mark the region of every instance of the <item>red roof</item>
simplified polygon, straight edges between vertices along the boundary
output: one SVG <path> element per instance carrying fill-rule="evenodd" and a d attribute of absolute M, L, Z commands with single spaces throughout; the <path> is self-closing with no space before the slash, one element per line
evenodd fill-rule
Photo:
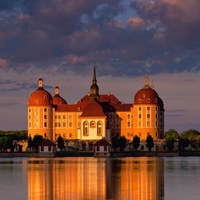
<path fill-rule="evenodd" d="M 93 145 L 96 146 L 111 146 L 111 145 L 106 139 L 102 139 L 98 141 Z"/>
<path fill-rule="evenodd" d="M 96 116 L 106 117 L 100 104 L 94 99 L 93 98 L 92 102 L 87 105 L 84 109 L 82 115 L 81 113 L 81 117 Z"/>
<path fill-rule="evenodd" d="M 64 100 L 66 99 L 63 99 L 59 94 L 55 94 L 57 95 L 54 95 L 53 100 L 53 104 L 55 105 L 66 104 L 68 103 Z"/>
<path fill-rule="evenodd" d="M 44 89 L 43 88 L 39 88 L 31 94 L 29 98 L 28 103 L 29 106 L 36 105 L 52 105 L 52 97 L 50 93 Z"/>
<path fill-rule="evenodd" d="M 55 146 L 57 145 L 48 139 L 46 139 L 37 146 Z"/>

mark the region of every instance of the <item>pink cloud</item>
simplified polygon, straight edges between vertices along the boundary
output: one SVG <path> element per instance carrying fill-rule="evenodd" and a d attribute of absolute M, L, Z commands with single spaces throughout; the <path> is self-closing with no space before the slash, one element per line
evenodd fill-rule
<path fill-rule="evenodd" d="M 7 60 L 3 59 L 0 58 L 0 68 L 5 72 L 9 70 L 9 64 Z"/>
<path fill-rule="evenodd" d="M 146 23 L 142 18 L 138 17 L 133 17 L 135 18 L 129 18 L 127 22 L 128 27 L 132 28 L 133 29 L 138 29 L 143 27 Z"/>

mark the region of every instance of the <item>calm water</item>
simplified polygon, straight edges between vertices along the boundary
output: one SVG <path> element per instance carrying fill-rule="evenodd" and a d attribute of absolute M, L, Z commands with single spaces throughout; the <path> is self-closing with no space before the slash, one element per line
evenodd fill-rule
<path fill-rule="evenodd" d="M 27 158 L 0 158 L 0 199 L 5 200 L 17 199 L 18 200 L 68 200 L 105 200 L 107 199 L 114 200 L 176 200 L 183 199 L 198 200 L 200 192 L 200 157 L 187 157 L 165 158 L 148 158 L 143 157 L 139 158 L 120 158 L 116 159 L 108 158 L 62 158 L 45 159 Z"/>

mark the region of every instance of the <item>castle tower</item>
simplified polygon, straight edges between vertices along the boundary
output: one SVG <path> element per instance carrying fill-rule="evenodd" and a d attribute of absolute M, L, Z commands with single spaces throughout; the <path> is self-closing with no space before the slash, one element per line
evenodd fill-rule
<path fill-rule="evenodd" d="M 141 139 L 145 140 L 148 134 L 149 135 L 150 134 L 153 138 L 154 140 L 158 139 L 162 139 L 164 136 L 164 105 L 162 100 L 157 93 L 153 88 L 149 86 L 149 79 L 147 75 L 146 75 L 144 79 L 144 87 L 135 94 L 134 101 L 133 111 L 134 126 L 133 131 L 134 135 L 138 135 Z"/>
<path fill-rule="evenodd" d="M 52 124 L 53 126 L 52 120 L 53 106 L 52 101 L 52 97 L 50 93 L 46 91 L 43 87 L 43 80 L 41 77 L 38 81 L 38 89 L 31 94 L 28 100 L 28 136 L 34 137 L 34 135 L 41 135 L 45 138 L 52 140 L 53 133 L 52 132 Z"/>

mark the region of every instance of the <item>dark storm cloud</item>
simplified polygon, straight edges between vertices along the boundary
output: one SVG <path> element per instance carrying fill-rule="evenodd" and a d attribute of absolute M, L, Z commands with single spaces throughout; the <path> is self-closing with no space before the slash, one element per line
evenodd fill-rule
<path fill-rule="evenodd" d="M 111 73 L 116 76 L 121 75 L 134 75 L 143 74 L 147 71 L 153 74 L 163 72 L 169 73 L 187 71 L 199 71 L 200 36 L 200 13 L 198 10 L 200 3 L 198 0 L 185 1 L 177 0 L 169 0 L 133 1 L 129 6 L 129 15 L 128 19 L 119 16 L 127 15 L 126 0 L 104 0 L 100 1 L 82 0 L 77 1 L 71 0 L 19 0 L 13 1 L 1 1 L 0 6 L 0 68 L 4 70 L 8 70 L 12 68 L 19 72 L 29 69 L 42 69 L 50 73 L 61 73 L 68 69 L 78 72 L 83 71 L 95 61 L 99 65 L 98 70 L 100 75 Z"/>

